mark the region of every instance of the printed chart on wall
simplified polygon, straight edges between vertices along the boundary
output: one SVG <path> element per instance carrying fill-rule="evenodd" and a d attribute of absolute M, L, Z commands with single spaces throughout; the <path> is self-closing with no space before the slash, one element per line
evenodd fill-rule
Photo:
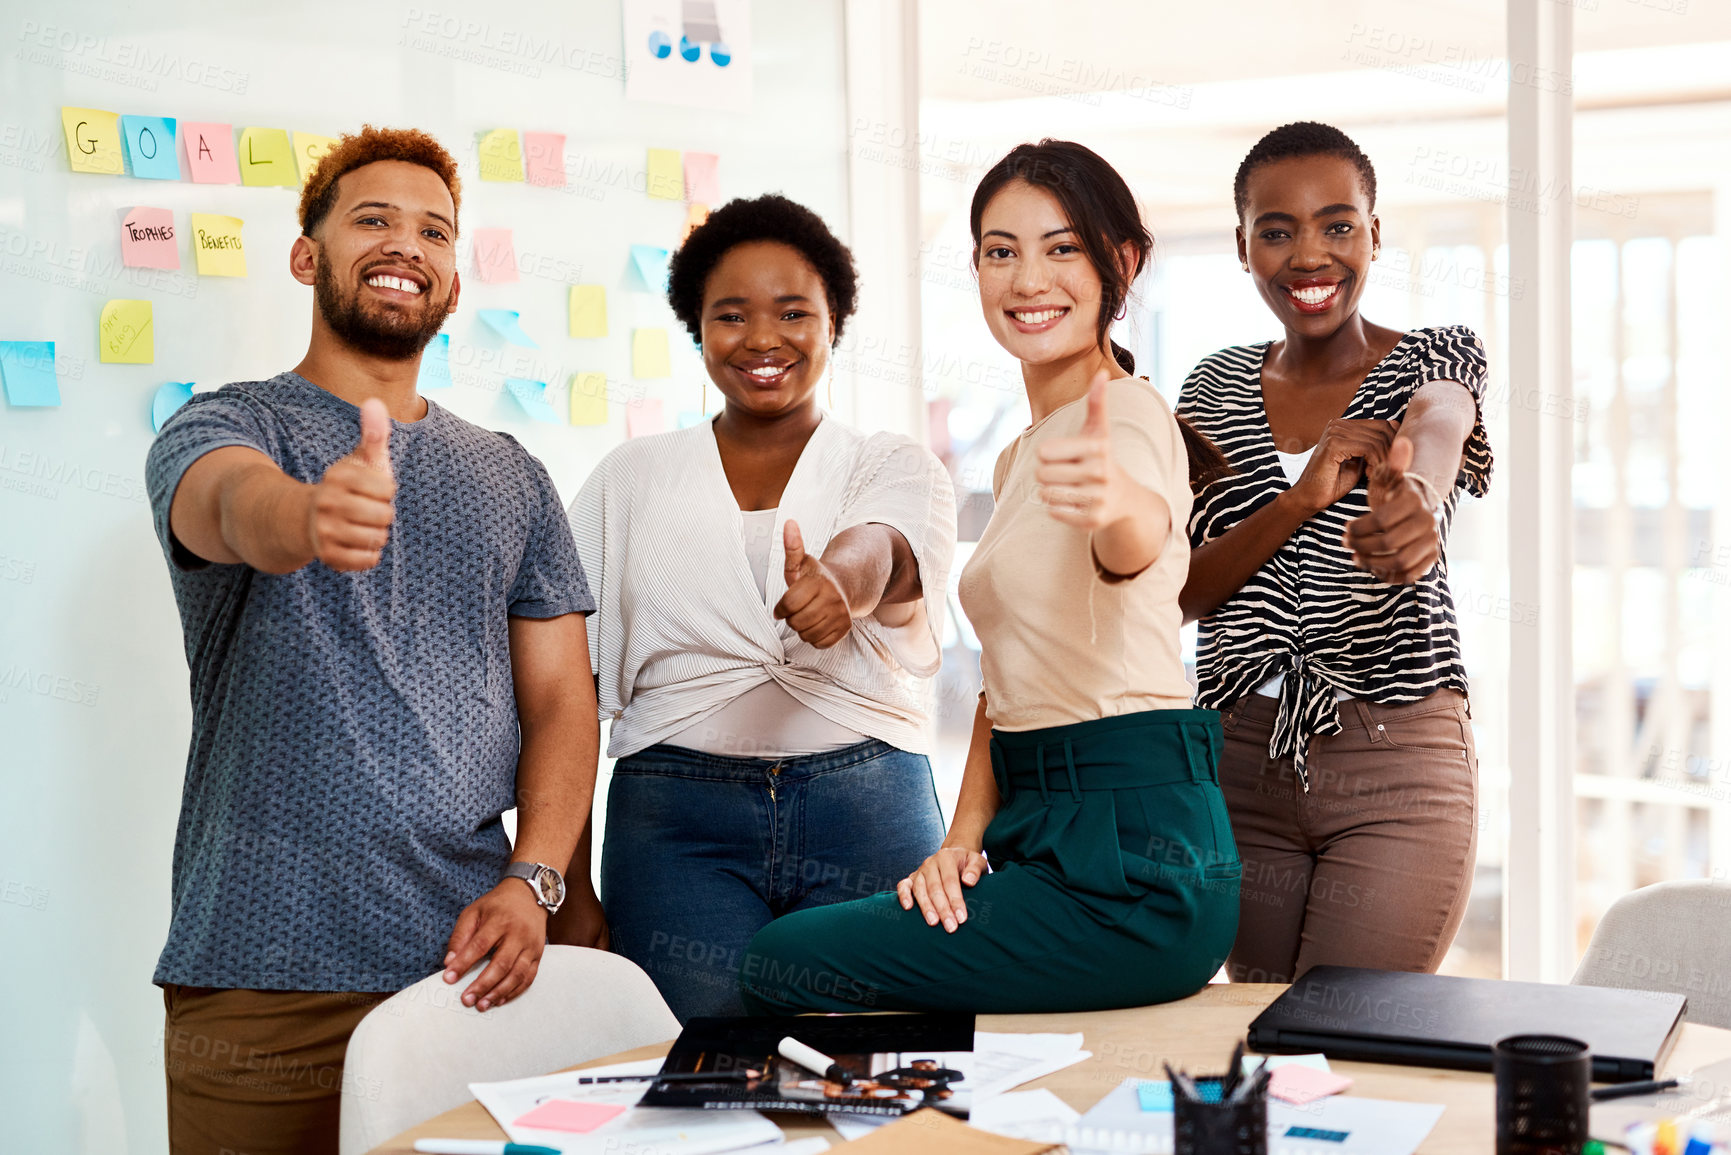
<path fill-rule="evenodd" d="M 624 53 L 627 69 L 626 96 L 632 100 L 744 112 L 751 110 L 752 93 L 750 0 L 623 0 Z"/>

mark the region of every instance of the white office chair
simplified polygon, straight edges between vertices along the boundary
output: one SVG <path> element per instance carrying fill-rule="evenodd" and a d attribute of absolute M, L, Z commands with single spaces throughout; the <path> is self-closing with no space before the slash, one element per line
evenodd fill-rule
<path fill-rule="evenodd" d="M 347 1046 L 340 1121 L 339 1155 L 360 1155 L 400 1132 L 471 1099 L 467 1084 L 544 1074 L 613 1053 L 677 1037 L 681 1027 L 646 973 L 621 956 L 596 950 L 556 945 L 546 947 L 534 985 L 521 996 L 483 1014 L 461 1004 L 461 994 L 486 960 L 455 985 L 447 985 L 439 973 L 419 981 L 372 1009 L 357 1026 Z"/>
<path fill-rule="evenodd" d="M 1618 898 L 1602 918 L 1572 980 L 1574 984 L 1676 993 L 1687 997 L 1687 1021 L 1731 1029 L 1731 883 L 1705 880 L 1666 881 L 1642 888 Z"/>

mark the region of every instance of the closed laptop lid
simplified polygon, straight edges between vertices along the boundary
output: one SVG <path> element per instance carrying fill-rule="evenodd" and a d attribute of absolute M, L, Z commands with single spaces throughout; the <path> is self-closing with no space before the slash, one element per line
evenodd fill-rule
<path fill-rule="evenodd" d="M 1594 1074 L 1597 1079 L 1649 1077 L 1666 1056 L 1684 1011 L 1685 997 L 1676 994 L 1383 971 L 1343 966 L 1318 966 L 1308 971 L 1251 1023 L 1250 1044 L 1265 1051 L 1301 1045 L 1346 1057 L 1380 1058 L 1417 1065 L 1438 1065 L 1488 1070 L 1491 1045 L 1515 1034 L 1558 1034 L 1585 1041 L 1594 1056 Z"/>

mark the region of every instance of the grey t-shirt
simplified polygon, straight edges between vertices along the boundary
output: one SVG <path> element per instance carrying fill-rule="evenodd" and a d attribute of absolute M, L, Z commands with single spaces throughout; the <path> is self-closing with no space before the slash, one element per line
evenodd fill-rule
<path fill-rule="evenodd" d="M 507 617 L 547 618 L 594 609 L 561 502 L 543 466 L 511 437 L 471 425 L 430 401 L 422 421 L 393 424 L 390 451 L 397 488 L 395 521 L 378 567 L 341 574 L 316 561 L 288 575 L 270 575 L 241 564 L 204 564 L 173 539 L 168 522 L 173 495 L 187 467 L 212 450 L 233 444 L 259 450 L 297 480 L 315 482 L 359 441 L 359 409 L 292 372 L 268 381 L 236 384 L 193 398 L 166 424 L 149 453 L 146 474 L 157 534 L 169 559 L 191 675 L 192 737 L 173 860 L 172 919 L 153 981 L 194 986 L 321 991 L 395 991 L 439 969 L 458 913 L 498 882 L 510 852 L 500 814 L 513 806 L 519 739 L 508 638 Z"/>

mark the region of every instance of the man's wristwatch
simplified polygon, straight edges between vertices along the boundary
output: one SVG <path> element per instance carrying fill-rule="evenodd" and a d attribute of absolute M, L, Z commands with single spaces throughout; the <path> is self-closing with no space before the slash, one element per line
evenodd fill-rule
<path fill-rule="evenodd" d="M 530 886 L 538 903 L 550 914 L 556 913 L 567 896 L 565 882 L 560 872 L 552 866 L 542 863 L 511 862 L 505 869 L 505 876 L 525 880 Z"/>

